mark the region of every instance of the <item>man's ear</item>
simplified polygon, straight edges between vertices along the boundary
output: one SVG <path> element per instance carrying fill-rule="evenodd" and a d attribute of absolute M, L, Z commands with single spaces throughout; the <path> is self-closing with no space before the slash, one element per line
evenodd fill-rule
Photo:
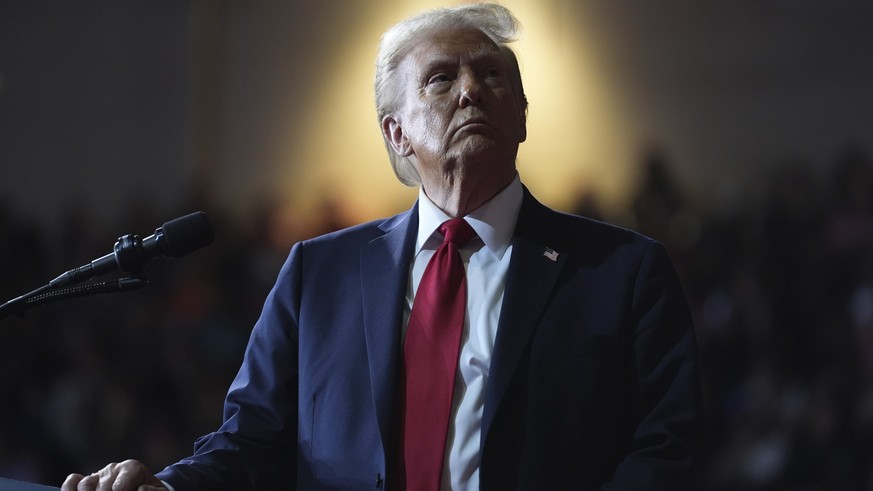
<path fill-rule="evenodd" d="M 523 116 L 520 122 L 519 133 L 519 143 L 526 141 L 527 134 L 526 127 L 526 120 Z"/>
<path fill-rule="evenodd" d="M 399 120 L 394 115 L 387 115 L 382 120 L 381 125 L 383 136 L 395 152 L 402 157 L 409 157 L 412 153 L 412 148 L 408 138 L 403 130 Z"/>
<path fill-rule="evenodd" d="M 519 133 L 519 137 L 518 142 L 521 143 L 525 141 L 527 136 L 526 124 L 527 116 L 526 111 L 522 109 L 520 114 L 519 121 L 519 127 L 518 129 Z"/>

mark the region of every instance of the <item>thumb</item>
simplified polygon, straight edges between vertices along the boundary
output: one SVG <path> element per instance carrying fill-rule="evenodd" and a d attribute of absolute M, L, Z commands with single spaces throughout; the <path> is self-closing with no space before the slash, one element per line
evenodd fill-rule
<path fill-rule="evenodd" d="M 156 486 L 148 485 L 142 485 L 137 488 L 137 491 L 167 491 L 167 488 L 161 485 Z"/>

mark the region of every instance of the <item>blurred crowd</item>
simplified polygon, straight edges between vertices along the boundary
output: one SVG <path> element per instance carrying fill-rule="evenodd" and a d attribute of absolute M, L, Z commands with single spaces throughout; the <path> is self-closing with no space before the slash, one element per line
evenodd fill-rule
<path fill-rule="evenodd" d="M 626 210 L 603 210 L 592 196 L 580 196 L 574 212 L 618 223 L 665 242 L 679 270 L 697 322 L 711 445 L 705 491 L 873 490 L 873 159 L 866 148 L 848 148 L 823 170 L 800 161 L 774 166 L 765 183 L 750 184 L 730 207 L 708 202 L 674 178 L 667 155 L 652 152 L 640 164 L 640 179 Z M 135 456 L 156 470 L 190 453 L 195 438 L 220 424 L 222 398 L 240 363 L 248 334 L 292 242 L 350 224 L 334 206 L 325 206 L 316 220 L 302 220 L 267 204 L 243 224 L 208 208 L 216 233 L 216 243 L 183 259 L 153 261 L 144 272 L 151 284 L 146 290 L 70 300 L 33 309 L 23 318 L 0 319 L 0 476 L 58 485 L 70 471 L 94 471 L 108 462 Z M 107 253 L 117 231 L 146 231 L 167 220 L 135 206 L 127 213 L 122 227 L 98 226 L 85 214 L 71 209 L 62 230 L 49 235 L 9 209 L 0 206 L 0 303 L 37 287 L 67 269 Z"/>

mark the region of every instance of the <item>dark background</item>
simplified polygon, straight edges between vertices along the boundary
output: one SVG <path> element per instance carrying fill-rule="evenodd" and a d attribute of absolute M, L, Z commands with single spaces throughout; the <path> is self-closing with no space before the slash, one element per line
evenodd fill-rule
<path fill-rule="evenodd" d="M 331 53 L 369 10 L 390 9 L 388 2 L 274 0 L 251 5 L 226 1 L 12 1 L 0 5 L 0 301 L 39 286 L 63 271 L 109 252 L 117 235 L 134 232 L 147 235 L 163 222 L 198 208 L 207 211 L 216 231 L 217 243 L 185 259 L 152 262 L 147 271 L 152 286 L 144 291 L 69 301 L 33 310 L 25 319 L 0 320 L 0 476 L 57 484 L 71 471 L 93 471 L 108 462 L 136 456 L 156 470 L 190 453 L 193 439 L 220 423 L 222 396 L 240 361 L 248 332 L 292 242 L 352 223 L 342 204 L 328 200 L 305 215 L 274 201 L 271 177 L 280 166 L 320 166 L 321 162 L 285 162 L 277 149 L 302 123 L 287 119 L 318 86 Z M 567 2 L 541 2 L 545 7 L 581 17 L 601 43 L 604 63 L 642 138 L 627 145 L 643 148 L 619 199 L 607 202 L 588 192 L 563 198 L 560 207 L 635 228 L 666 243 L 682 275 L 697 322 L 713 445 L 707 490 L 860 490 L 873 488 L 873 68 L 873 3 L 865 1 Z"/>

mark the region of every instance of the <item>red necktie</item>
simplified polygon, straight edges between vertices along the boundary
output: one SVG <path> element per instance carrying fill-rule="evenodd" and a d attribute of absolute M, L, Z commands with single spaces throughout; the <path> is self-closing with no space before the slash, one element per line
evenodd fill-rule
<path fill-rule="evenodd" d="M 403 449 L 405 491 L 434 491 L 439 489 L 444 460 L 446 442 L 461 336 L 463 328 L 467 295 L 464 265 L 459 253 L 459 247 L 470 240 L 476 233 L 461 217 L 445 221 L 438 230 L 446 237 L 427 265 L 416 293 L 408 324 L 404 350 L 405 382 L 403 416 Z"/>

